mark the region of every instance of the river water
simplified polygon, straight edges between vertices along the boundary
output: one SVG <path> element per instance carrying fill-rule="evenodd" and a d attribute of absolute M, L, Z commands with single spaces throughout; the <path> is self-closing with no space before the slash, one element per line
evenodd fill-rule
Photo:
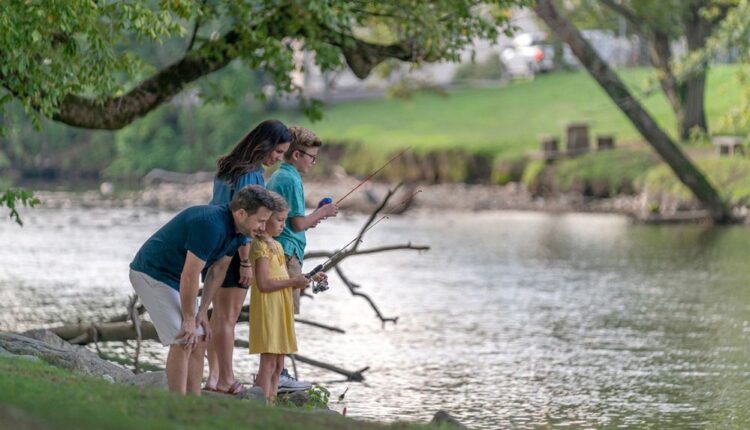
<path fill-rule="evenodd" d="M 344 328 L 347 334 L 337 334 L 298 324 L 299 353 L 352 370 L 368 366 L 365 383 L 343 382 L 337 374 L 298 363 L 301 379 L 326 385 L 335 397 L 349 387 L 345 402 L 351 417 L 383 421 L 425 421 L 442 408 L 473 428 L 604 427 L 661 428 L 747 428 L 750 424 L 750 264 L 750 229 L 739 227 L 714 229 L 696 225 L 660 227 L 634 225 L 621 216 L 576 214 L 558 215 L 524 212 L 421 212 L 385 220 L 368 233 L 362 247 L 408 243 L 431 246 L 430 252 L 399 251 L 352 258 L 341 263 L 345 273 L 373 298 L 386 317 L 399 317 L 398 323 L 383 326 L 365 300 L 353 296 L 333 274 L 330 290 L 304 302 L 301 317 Z M 131 291 L 126 267 L 141 243 L 175 213 L 150 209 L 38 209 L 22 212 L 26 225 L 22 229 L 9 221 L 0 223 L 0 330 L 16 330 L 52 326 L 67 322 L 101 320 L 122 313 Z M 330 220 L 309 233 L 309 250 L 333 250 L 352 239 L 365 219 L 359 216 Z M 239 378 L 250 382 L 258 360 L 238 348 L 234 357 Z M 145 359 L 162 364 L 166 350 L 154 342 L 147 342 Z M 130 346 L 101 345 L 109 354 L 133 354 Z M 246 337 L 248 328 L 240 326 L 237 336 Z"/>

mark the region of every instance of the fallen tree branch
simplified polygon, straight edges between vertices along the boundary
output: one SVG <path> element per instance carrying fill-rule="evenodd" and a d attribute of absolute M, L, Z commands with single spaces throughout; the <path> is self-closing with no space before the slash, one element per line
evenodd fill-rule
<path fill-rule="evenodd" d="M 360 382 L 364 381 L 363 372 L 369 369 L 369 366 L 368 366 L 356 371 L 350 371 L 333 365 L 296 354 L 290 354 L 289 356 L 295 360 L 334 372 L 346 376 L 348 380 Z M 235 347 L 242 348 L 249 348 L 249 342 L 244 340 L 236 339 L 235 342 Z"/>
<path fill-rule="evenodd" d="M 400 250 L 407 250 L 426 251 L 430 250 L 430 246 L 417 245 L 413 245 L 410 243 L 400 245 L 395 245 L 385 246 L 354 251 L 336 259 L 340 263 L 345 257 L 364 255 L 385 252 Z M 306 253 L 304 257 L 305 259 L 322 258 L 329 258 L 333 256 L 334 252 L 324 251 L 311 251 L 313 252 Z"/>
<path fill-rule="evenodd" d="M 352 295 L 362 297 L 368 302 L 375 312 L 377 316 L 381 321 L 384 327 L 386 322 L 392 322 L 396 324 L 398 320 L 398 317 L 384 317 L 377 306 L 371 298 L 367 294 L 356 291 L 358 289 L 362 286 L 353 282 L 347 278 L 339 267 L 335 267 L 335 270 L 341 280 L 346 284 L 350 291 Z"/>

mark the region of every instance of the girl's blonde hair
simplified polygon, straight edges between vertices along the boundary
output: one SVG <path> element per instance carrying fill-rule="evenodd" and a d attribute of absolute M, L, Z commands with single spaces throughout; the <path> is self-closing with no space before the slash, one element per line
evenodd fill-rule
<path fill-rule="evenodd" d="M 278 193 L 269 190 L 268 192 L 271 196 L 274 202 L 275 207 L 274 212 L 285 212 L 285 213 L 289 211 L 289 206 L 286 200 Z"/>
<path fill-rule="evenodd" d="M 275 207 L 273 213 L 281 212 L 288 213 L 289 209 L 289 206 L 285 199 L 281 195 L 277 193 L 272 191 L 267 191 L 273 201 Z M 265 241 L 271 251 L 275 255 L 279 255 L 279 251 L 275 240 L 267 234 L 260 235 L 260 238 Z"/>

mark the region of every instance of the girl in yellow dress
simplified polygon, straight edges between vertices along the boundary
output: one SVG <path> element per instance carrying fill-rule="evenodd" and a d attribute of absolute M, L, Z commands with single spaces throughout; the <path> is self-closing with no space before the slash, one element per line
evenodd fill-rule
<path fill-rule="evenodd" d="M 292 290 L 296 288 L 305 288 L 311 280 L 302 275 L 290 278 L 287 272 L 284 253 L 280 243 L 272 239 L 283 231 L 289 208 L 287 203 L 279 194 L 271 192 L 276 204 L 277 209 L 266 223 L 265 233 L 252 242 L 250 255 L 254 276 L 251 288 L 250 309 L 250 330 L 249 349 L 251 354 L 261 353 L 259 368 L 256 379 L 256 384 L 261 387 L 268 402 L 277 394 L 279 377 L 284 365 L 284 356 L 297 351 L 294 323 L 294 313 L 292 297 Z M 318 273 L 312 277 L 318 282 L 326 278 L 325 273 Z"/>

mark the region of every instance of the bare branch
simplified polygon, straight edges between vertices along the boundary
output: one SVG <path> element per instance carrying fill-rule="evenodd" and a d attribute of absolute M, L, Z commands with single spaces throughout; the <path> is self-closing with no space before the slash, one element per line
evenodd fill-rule
<path fill-rule="evenodd" d="M 295 318 L 295 322 L 312 326 L 343 334 L 347 332 L 340 328 L 312 321 L 299 318 Z"/>
<path fill-rule="evenodd" d="M 362 297 L 368 302 L 375 312 L 377 316 L 381 321 L 384 327 L 386 322 L 392 322 L 396 324 L 398 320 L 398 317 L 384 317 L 377 306 L 371 298 L 366 294 L 355 291 L 362 286 L 355 283 L 350 280 L 344 275 L 340 267 L 335 267 L 335 270 L 339 277 L 345 284 L 349 289 L 352 295 Z"/>

